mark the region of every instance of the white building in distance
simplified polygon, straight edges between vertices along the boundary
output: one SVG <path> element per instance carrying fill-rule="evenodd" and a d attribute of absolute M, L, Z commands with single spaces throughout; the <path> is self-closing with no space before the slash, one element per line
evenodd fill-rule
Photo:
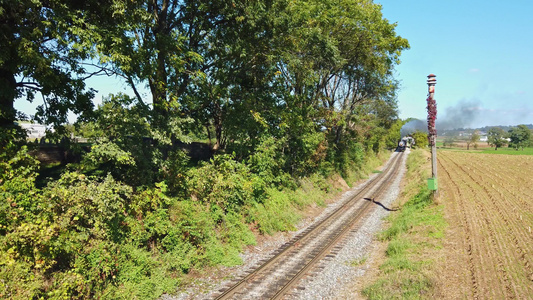
<path fill-rule="evenodd" d="M 27 137 L 30 138 L 35 138 L 39 139 L 45 136 L 46 134 L 46 126 L 41 124 L 26 123 L 18 122 L 14 122 L 19 126 L 27 131 Z M 50 130 L 53 131 L 53 130 L 54 129 Z"/>

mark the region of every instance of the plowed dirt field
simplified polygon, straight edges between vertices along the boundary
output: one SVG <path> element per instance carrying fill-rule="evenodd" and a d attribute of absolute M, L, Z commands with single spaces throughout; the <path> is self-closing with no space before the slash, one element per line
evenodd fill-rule
<path fill-rule="evenodd" d="M 518 156 L 470 153 L 453 151 L 439 151 L 438 156 L 440 201 L 445 207 L 445 216 L 449 224 L 444 244 L 445 259 L 438 263 L 439 285 L 439 294 L 448 299 L 533 299 L 533 156 L 517 155 Z"/>

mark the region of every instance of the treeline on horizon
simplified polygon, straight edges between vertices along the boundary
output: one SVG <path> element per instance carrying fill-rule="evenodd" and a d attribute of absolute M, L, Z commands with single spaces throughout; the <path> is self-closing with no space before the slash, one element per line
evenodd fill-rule
<path fill-rule="evenodd" d="M 392 74 L 401 52 L 410 46 L 381 14 L 381 6 L 367 0 L 173 1 L 59 1 L 20 0 L 14 3 L 0 2 L 0 120 L 0 266 L 0 297 L 20 299 L 45 298 L 155 298 L 165 292 L 173 292 L 192 268 L 238 264 L 243 246 L 255 243 L 254 234 L 291 230 L 299 219 L 298 210 L 312 204 L 323 205 L 323 197 L 331 188 L 326 180 L 337 173 L 350 183 L 381 150 L 396 148 L 403 122 L 398 117 L 395 93 L 399 85 Z M 14 109 L 14 101 L 21 99 L 32 101 L 37 97 L 44 99 L 33 119 L 56 128 L 47 138 L 65 141 L 72 131 L 66 123 L 69 112 L 78 116 L 74 131 L 92 139 L 91 152 L 83 153 L 74 142 L 65 145 L 82 156 L 80 162 L 52 167 L 59 172 L 51 179 L 38 175 L 50 171 L 29 155 L 24 132 L 12 124 L 23 116 Z M 122 94 L 108 95 L 98 107 L 93 107 L 94 90 L 86 87 L 86 79 L 100 75 L 121 77 L 135 96 Z M 209 143 L 215 155 L 208 161 L 194 162 L 175 144 L 200 140 Z M 151 91 L 148 99 L 138 91 L 143 85 Z"/>
<path fill-rule="evenodd" d="M 491 126 L 486 126 L 475 128 L 459 128 L 440 130 L 444 133 L 460 131 L 480 131 L 487 132 L 491 129 L 497 127 L 502 129 L 507 132 L 518 126 L 506 125 L 489 125 Z M 533 124 L 520 124 L 531 130 L 533 130 Z"/>

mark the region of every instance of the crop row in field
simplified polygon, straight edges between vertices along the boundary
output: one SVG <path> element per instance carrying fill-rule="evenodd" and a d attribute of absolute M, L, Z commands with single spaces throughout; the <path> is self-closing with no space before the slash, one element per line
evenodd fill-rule
<path fill-rule="evenodd" d="M 533 206 L 530 197 L 533 193 L 533 178 L 529 173 L 533 168 L 533 156 L 494 155 L 452 151 L 439 151 L 439 173 L 441 200 L 445 205 L 446 217 L 450 225 L 444 247 L 446 259 L 441 265 L 442 275 L 440 284 L 443 294 L 448 298 L 483 298 L 506 299 L 513 298 L 524 299 L 533 296 Z"/>

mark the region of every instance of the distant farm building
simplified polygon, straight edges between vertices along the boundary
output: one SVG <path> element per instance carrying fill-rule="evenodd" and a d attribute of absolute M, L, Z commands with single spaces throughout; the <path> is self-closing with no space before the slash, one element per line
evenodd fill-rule
<path fill-rule="evenodd" d="M 25 123 L 20 123 L 16 122 L 17 125 L 26 130 L 28 139 L 29 138 L 41 138 L 45 136 L 46 134 L 46 126 L 41 124 Z"/>

